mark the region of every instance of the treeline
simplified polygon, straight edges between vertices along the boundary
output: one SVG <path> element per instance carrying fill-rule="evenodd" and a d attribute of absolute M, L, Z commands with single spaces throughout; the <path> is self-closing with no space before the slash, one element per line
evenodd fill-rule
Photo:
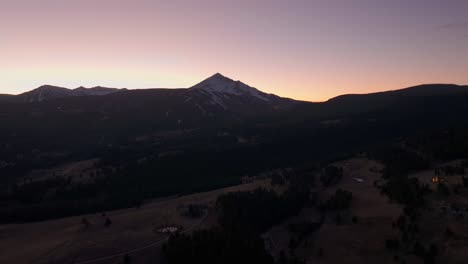
<path fill-rule="evenodd" d="M 417 178 L 409 178 L 405 175 L 397 175 L 399 176 L 394 176 L 388 179 L 385 184 L 381 186 L 381 191 L 387 195 L 390 199 L 404 205 L 412 207 L 419 207 L 424 205 L 424 195 L 425 195 L 431 192 L 427 185 L 423 185 L 419 182 Z"/>
<path fill-rule="evenodd" d="M 353 197 L 351 192 L 338 188 L 334 194 L 320 206 L 320 209 L 325 210 L 342 210 L 349 209 L 351 204 L 352 200 Z"/>
<path fill-rule="evenodd" d="M 130 193 L 130 190 L 120 193 L 112 192 L 112 183 L 108 177 L 97 178 L 88 182 L 72 183 L 69 178 L 57 177 L 42 181 L 30 182 L 13 186 L 9 192 L 3 193 L 0 203 L 0 223 L 40 221 L 50 219 L 90 213 L 94 213 L 126 207 L 132 207 L 139 206 L 143 201 L 141 196 L 137 193 Z"/>
<path fill-rule="evenodd" d="M 468 158 L 468 128 L 465 126 L 454 126 L 450 128 L 421 133 L 407 139 L 407 144 L 414 148 L 435 158 L 441 160 L 445 160 L 464 159 Z"/>
<path fill-rule="evenodd" d="M 251 235 L 247 236 L 243 233 L 227 232 L 223 229 L 217 228 L 212 229 L 196 231 L 191 235 L 179 234 L 172 236 L 164 246 L 163 249 L 166 259 L 169 264 L 178 263 L 196 263 L 217 264 L 221 263 L 232 264 L 247 263 L 268 264 L 273 263 L 273 258 L 266 252 L 263 240 L 258 236 Z"/>
<path fill-rule="evenodd" d="M 0 211 L 0 223 L 19 222 L 26 222 L 47 220 L 53 218 L 60 218 L 66 216 L 72 216 L 82 214 L 95 213 L 99 213 L 103 211 L 103 208 L 110 210 L 122 208 L 122 206 L 129 207 L 136 206 L 137 202 L 130 200 L 118 200 L 107 198 L 97 198 L 93 199 L 84 199 L 68 201 L 58 201 L 44 202 L 33 204 L 4 204 Z"/>
<path fill-rule="evenodd" d="M 340 167 L 330 165 L 326 167 L 322 170 L 322 174 L 320 176 L 320 180 L 323 186 L 326 187 L 333 185 L 339 182 L 341 179 L 343 175 L 343 169 Z"/>
<path fill-rule="evenodd" d="M 383 177 L 386 179 L 390 178 L 394 176 L 403 175 L 413 172 L 423 170 L 429 168 L 430 164 L 430 160 L 423 157 L 414 151 L 408 150 L 402 146 L 396 145 L 387 145 L 375 149 L 369 153 L 370 158 L 377 160 L 383 163 L 385 166 L 383 173 Z"/>
<path fill-rule="evenodd" d="M 218 227 L 195 232 L 191 235 L 178 234 L 170 238 L 163 248 L 164 254 L 169 264 L 173 264 L 193 262 L 198 263 L 237 263 L 274 263 L 273 259 L 266 250 L 262 239 L 261 234 L 273 226 L 298 213 L 309 199 L 309 193 L 293 188 L 280 196 L 274 192 L 260 189 L 250 192 L 236 192 L 223 195 L 218 198 L 216 204 L 216 209 L 219 215 Z"/>
<path fill-rule="evenodd" d="M 278 195 L 272 191 L 267 191 L 262 189 L 258 189 L 252 192 L 235 192 L 220 196 L 217 200 L 216 206 L 219 217 L 218 222 L 225 230 L 229 230 L 233 232 L 262 233 L 272 226 L 280 223 L 285 219 L 299 212 L 309 197 L 307 192 L 297 192 L 289 189 L 284 195 Z"/>

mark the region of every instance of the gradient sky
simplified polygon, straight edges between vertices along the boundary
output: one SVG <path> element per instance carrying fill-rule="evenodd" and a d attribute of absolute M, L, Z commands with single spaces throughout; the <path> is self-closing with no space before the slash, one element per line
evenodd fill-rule
<path fill-rule="evenodd" d="M 217 72 L 267 92 L 302 100 L 321 101 L 345 93 L 364 93 L 401 88 L 424 83 L 445 83 L 468 84 L 468 0 L 262 0 L 67 0 L 0 0 L 0 93 L 20 93 L 47 83 L 72 88 L 80 86 L 102 86 L 136 88 L 175 87 L 188 87 Z"/>

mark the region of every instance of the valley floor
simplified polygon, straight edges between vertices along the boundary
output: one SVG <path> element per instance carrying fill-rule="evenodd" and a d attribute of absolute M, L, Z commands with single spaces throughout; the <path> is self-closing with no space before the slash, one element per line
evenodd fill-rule
<path fill-rule="evenodd" d="M 205 205 L 211 208 L 220 194 L 235 191 L 245 191 L 268 185 L 268 181 L 257 181 L 255 182 L 212 191 L 184 196 L 158 200 L 145 204 L 139 208 L 132 208 L 96 214 L 72 217 L 35 223 L 0 225 L 0 263 L 82 263 L 119 263 L 127 253 L 133 259 L 145 262 L 147 258 L 151 259 L 158 258 L 159 252 L 158 247 L 167 239 L 168 235 L 157 231 L 163 227 L 179 227 L 188 232 L 194 229 L 204 227 L 214 222 L 209 209 L 203 217 L 194 219 L 182 215 L 185 207 L 190 204 Z M 105 227 L 107 217 L 113 223 Z M 83 218 L 90 224 L 83 224 Z"/>

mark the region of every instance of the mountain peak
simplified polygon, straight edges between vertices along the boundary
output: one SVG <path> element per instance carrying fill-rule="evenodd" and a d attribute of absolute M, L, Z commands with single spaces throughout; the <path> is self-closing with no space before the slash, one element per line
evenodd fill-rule
<path fill-rule="evenodd" d="M 224 76 L 221 73 L 217 73 L 190 88 L 191 89 L 200 91 L 210 96 L 213 102 L 225 108 L 225 100 L 229 100 L 227 98 L 234 96 L 246 98 L 246 99 L 251 98 L 259 99 L 266 102 L 270 101 L 269 95 L 262 92 L 239 81 L 234 81 L 234 80 Z"/>
<path fill-rule="evenodd" d="M 224 79 L 231 80 L 231 79 L 225 76 L 218 72 L 219 73 L 216 73 L 207 79 Z"/>
<path fill-rule="evenodd" d="M 209 77 L 193 87 L 197 87 L 216 86 L 221 86 L 226 85 L 232 83 L 236 82 L 235 81 L 219 73 L 217 73 Z"/>

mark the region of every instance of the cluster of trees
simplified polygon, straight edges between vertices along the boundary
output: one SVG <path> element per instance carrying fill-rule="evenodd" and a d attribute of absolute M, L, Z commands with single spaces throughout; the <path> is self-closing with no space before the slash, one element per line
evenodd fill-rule
<path fill-rule="evenodd" d="M 184 216 L 192 218 L 198 218 L 202 217 L 206 208 L 206 206 L 205 205 L 195 204 L 189 204 L 186 209 L 183 213 Z"/>
<path fill-rule="evenodd" d="M 279 173 L 273 173 L 270 178 L 271 178 L 271 184 L 274 186 L 281 186 L 285 185 L 287 181 L 286 180 L 285 176 L 281 173 L 277 172 Z"/>
<path fill-rule="evenodd" d="M 424 196 L 430 192 L 430 190 L 426 184 L 420 184 L 417 178 L 410 178 L 404 174 L 399 176 L 395 176 L 387 179 L 386 183 L 381 186 L 381 191 L 385 194 L 392 200 L 404 205 L 414 207 L 418 207 L 424 204 Z"/>
<path fill-rule="evenodd" d="M 178 234 L 171 237 L 163 247 L 163 251 L 169 264 L 180 263 L 204 263 L 208 264 L 229 263 L 227 264 L 250 263 L 269 264 L 273 263 L 272 257 L 266 251 L 263 241 L 260 236 L 248 235 L 243 233 L 233 232 L 218 228 L 211 228 L 213 229 L 195 231 L 192 235 Z"/>
<path fill-rule="evenodd" d="M 179 234 L 172 236 L 164 246 L 163 251 L 169 264 L 173 264 L 193 262 L 208 263 L 274 263 L 273 259 L 265 249 L 261 234 L 276 224 L 293 215 L 297 214 L 308 200 L 308 193 L 290 190 L 281 195 L 262 189 L 258 189 L 250 192 L 234 192 L 223 195 L 218 198 L 216 204 L 216 209 L 219 215 L 218 221 L 219 227 L 195 232 L 191 235 Z"/>
<path fill-rule="evenodd" d="M 468 177 L 462 177 L 463 185 L 464 187 L 468 187 Z"/>
<path fill-rule="evenodd" d="M 316 176 L 319 169 L 315 164 L 308 164 L 300 167 L 294 168 L 290 168 L 279 170 L 272 172 L 269 176 L 271 180 L 271 184 L 274 186 L 283 186 L 287 184 L 290 186 L 293 186 L 297 188 L 301 187 L 308 188 L 312 187 L 316 185 Z"/>
<path fill-rule="evenodd" d="M 85 229 L 86 229 L 93 225 L 86 217 L 84 217 L 81 219 L 81 223 L 84 228 Z M 104 223 L 104 227 L 110 227 L 112 225 L 112 221 L 109 217 L 105 215 L 105 213 L 101 215 L 104 217 L 105 217 Z"/>
<path fill-rule="evenodd" d="M 456 175 L 464 175 L 465 173 L 465 167 L 458 165 L 450 166 L 452 165 L 444 165 L 446 166 L 441 166 L 434 169 L 435 176 L 436 175 L 441 175 L 443 174 L 447 176 Z"/>
<path fill-rule="evenodd" d="M 288 226 L 288 231 L 293 234 L 295 235 L 296 239 L 294 240 L 294 244 L 300 244 L 300 242 L 304 240 L 308 235 L 320 229 L 323 224 L 325 219 L 324 215 L 323 214 L 319 221 L 302 221 L 294 223 L 290 223 Z"/>
<path fill-rule="evenodd" d="M 16 200 L 22 203 L 38 203 L 45 199 L 46 194 L 48 193 L 43 190 L 58 189 L 62 189 L 70 186 L 70 179 L 62 177 L 56 177 L 48 179 L 39 181 L 27 181 L 22 184 L 17 184 L 13 185 L 9 198 L 13 200 Z"/>
<path fill-rule="evenodd" d="M 439 182 L 437 185 L 437 192 L 443 196 L 448 196 L 450 194 L 450 190 L 445 183 Z"/>
<path fill-rule="evenodd" d="M 321 208 L 324 210 L 344 210 L 349 208 L 351 204 L 352 200 L 353 197 L 351 192 L 338 188 L 334 194 L 324 203 L 322 204 Z"/>
<path fill-rule="evenodd" d="M 409 210 L 405 210 L 405 215 L 400 215 L 396 222 L 392 223 L 392 228 L 397 228 L 401 235 L 401 239 L 402 243 L 407 243 L 413 241 L 417 238 L 417 236 L 419 233 L 419 227 L 417 221 L 417 216 L 418 215 L 413 212 L 409 212 Z"/>
<path fill-rule="evenodd" d="M 343 169 L 340 167 L 329 165 L 323 169 L 322 173 L 320 177 L 320 180 L 323 186 L 327 187 L 337 183 L 339 182 L 343 175 Z"/>
<path fill-rule="evenodd" d="M 386 146 L 376 149 L 369 153 L 370 157 L 382 162 L 385 166 L 383 173 L 383 177 L 386 179 L 390 178 L 394 176 L 406 175 L 411 172 L 423 170 L 429 168 L 430 164 L 429 160 L 423 157 L 414 151 L 409 150 L 401 146 L 394 145 L 396 146 Z"/>
<path fill-rule="evenodd" d="M 436 258 L 438 254 L 438 248 L 436 244 L 432 243 L 427 247 L 427 248 L 423 246 L 421 242 L 417 241 L 414 241 L 408 251 L 419 257 L 423 260 L 424 264 L 434 264 Z M 385 242 L 386 247 L 388 250 L 395 251 L 399 250 L 402 246 L 402 245 L 399 240 L 395 239 L 387 239 Z"/>
<path fill-rule="evenodd" d="M 415 255 L 419 257 L 423 260 L 425 264 L 431 264 L 435 263 L 435 259 L 438 254 L 438 246 L 434 243 L 426 243 L 427 246 L 424 246 L 421 242 L 419 234 L 419 229 L 417 216 L 414 211 L 405 208 L 405 214 L 400 216 L 396 221 L 392 223 L 392 227 L 399 230 L 400 235 L 400 239 L 386 239 L 385 244 L 386 248 L 391 251 L 399 251 L 410 252 Z"/>
<path fill-rule="evenodd" d="M 465 126 L 456 125 L 448 129 L 439 129 L 434 131 L 430 131 L 418 134 L 408 138 L 406 143 L 422 152 L 427 154 L 437 159 L 442 160 L 466 159 L 468 156 L 468 137 L 465 136 L 468 134 L 468 128 Z"/>
<path fill-rule="evenodd" d="M 226 194 L 221 196 L 217 199 L 216 206 L 219 216 L 218 222 L 226 229 L 240 232 L 259 233 L 266 231 L 270 227 L 299 212 L 299 211 L 309 199 L 309 193 L 305 191 L 301 192 L 293 189 L 290 189 L 280 196 L 273 191 L 268 191 L 261 188 L 251 192 L 235 192 Z"/>
<path fill-rule="evenodd" d="M 4 194 L 4 199 L 0 203 L 2 205 L 0 209 L 0 222 L 23 222 L 36 221 L 88 213 L 93 213 L 123 207 L 129 207 L 134 206 L 137 201 L 131 197 L 117 196 L 110 195 L 109 188 L 109 182 L 107 178 L 97 178 L 89 182 L 75 183 L 71 183 L 70 178 L 60 177 L 55 177 L 48 180 L 27 182 L 21 185 L 14 185 L 8 193 Z"/>
<path fill-rule="evenodd" d="M 287 256 L 285 252 L 281 250 L 279 258 L 277 262 L 279 264 L 304 264 L 307 263 L 303 260 L 295 256 Z"/>

